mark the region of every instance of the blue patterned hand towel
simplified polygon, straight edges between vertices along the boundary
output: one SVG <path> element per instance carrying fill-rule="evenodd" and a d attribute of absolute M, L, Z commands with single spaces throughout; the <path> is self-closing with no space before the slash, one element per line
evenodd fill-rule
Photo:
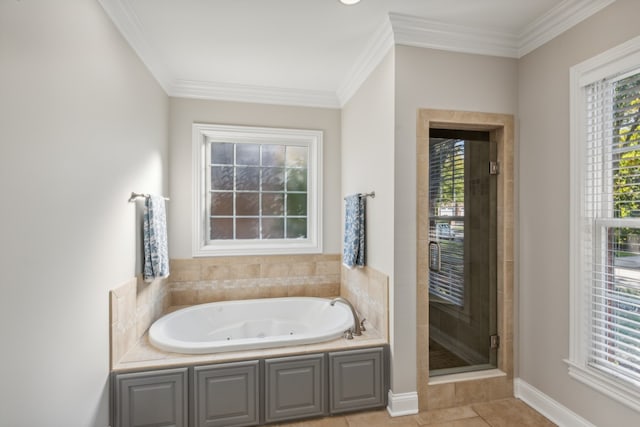
<path fill-rule="evenodd" d="M 357 193 L 346 197 L 345 220 L 345 227 L 343 253 L 343 263 L 346 267 L 351 268 L 355 266 L 362 267 L 365 265 L 365 222 L 366 198 Z"/>
<path fill-rule="evenodd" d="M 144 238 L 144 270 L 143 275 L 145 281 L 149 282 L 156 278 L 166 278 L 169 274 L 169 263 L 168 252 L 165 201 L 163 197 L 155 196 L 148 196 L 145 200 L 145 206 L 143 230 Z"/>

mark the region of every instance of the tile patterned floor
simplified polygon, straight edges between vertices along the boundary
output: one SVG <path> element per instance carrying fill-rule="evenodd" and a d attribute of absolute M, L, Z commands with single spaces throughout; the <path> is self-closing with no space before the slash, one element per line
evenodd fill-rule
<path fill-rule="evenodd" d="M 381 427 L 385 426 L 402 427 L 417 427 L 421 426 L 442 427 L 549 427 L 556 425 L 518 399 L 510 398 L 501 400 L 458 407 L 424 412 L 411 416 L 391 418 L 385 410 L 358 413 L 277 425 L 283 427 Z"/>
<path fill-rule="evenodd" d="M 468 366 L 470 364 L 433 340 L 429 340 L 429 369 L 432 370 L 446 369 L 464 366 Z"/>

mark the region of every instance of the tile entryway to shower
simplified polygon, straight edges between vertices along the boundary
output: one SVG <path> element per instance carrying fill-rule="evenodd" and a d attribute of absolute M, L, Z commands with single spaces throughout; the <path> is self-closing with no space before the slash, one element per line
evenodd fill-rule
<path fill-rule="evenodd" d="M 513 396 L 513 243 L 514 235 L 513 162 L 514 118 L 510 115 L 442 110 L 420 109 L 418 115 L 416 150 L 417 228 L 417 320 L 418 401 L 422 411 L 474 404 Z"/>

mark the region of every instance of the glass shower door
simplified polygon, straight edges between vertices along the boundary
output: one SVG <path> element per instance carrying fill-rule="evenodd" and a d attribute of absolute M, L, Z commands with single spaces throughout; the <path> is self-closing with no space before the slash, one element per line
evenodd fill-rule
<path fill-rule="evenodd" d="M 429 216 L 429 356 L 430 376 L 493 368 L 497 366 L 496 277 L 496 178 L 490 171 L 491 160 L 495 154 L 495 145 L 489 142 L 489 133 L 437 130 L 432 129 L 429 148 L 429 212 L 420 214 Z"/>

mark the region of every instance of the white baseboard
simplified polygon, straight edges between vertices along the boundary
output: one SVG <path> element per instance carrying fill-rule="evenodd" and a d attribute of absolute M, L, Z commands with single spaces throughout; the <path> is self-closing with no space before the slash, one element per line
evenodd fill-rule
<path fill-rule="evenodd" d="M 389 389 L 388 396 L 388 403 L 387 410 L 390 416 L 394 417 L 417 414 L 419 412 L 418 397 L 417 392 L 401 393 L 395 394 Z"/>
<path fill-rule="evenodd" d="M 540 413 L 556 424 L 561 427 L 597 427 L 591 423 L 553 399 L 529 384 L 520 378 L 514 379 L 514 392 L 515 396 L 523 401 Z"/>

